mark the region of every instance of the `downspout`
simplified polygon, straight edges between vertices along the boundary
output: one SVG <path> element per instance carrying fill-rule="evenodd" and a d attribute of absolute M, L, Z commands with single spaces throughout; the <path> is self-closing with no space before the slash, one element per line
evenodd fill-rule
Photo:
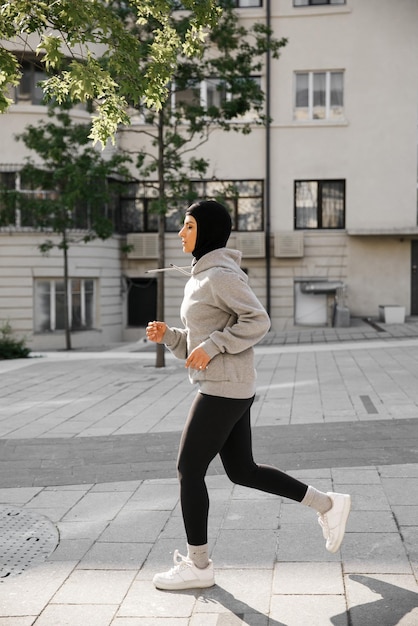
<path fill-rule="evenodd" d="M 268 31 L 268 45 L 266 55 L 266 118 L 265 171 L 265 232 L 266 254 L 266 309 L 268 314 L 271 315 L 271 257 L 270 246 L 271 224 L 271 196 L 270 192 L 271 180 L 271 127 L 270 123 L 271 103 L 271 64 L 270 41 L 271 17 L 271 0 L 266 0 L 266 24 Z"/>

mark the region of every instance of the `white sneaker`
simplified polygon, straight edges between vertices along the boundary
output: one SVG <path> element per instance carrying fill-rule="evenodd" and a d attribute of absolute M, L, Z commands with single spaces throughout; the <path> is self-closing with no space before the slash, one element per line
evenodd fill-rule
<path fill-rule="evenodd" d="M 326 540 L 326 548 L 329 552 L 334 553 L 338 551 L 344 537 L 346 524 L 350 512 L 351 504 L 351 495 L 328 492 L 327 494 L 332 500 L 332 507 L 327 513 L 323 514 L 318 513 L 318 521 L 322 528 L 324 537 Z"/>
<path fill-rule="evenodd" d="M 152 580 L 156 588 L 166 590 L 178 590 L 198 588 L 206 588 L 215 585 L 213 562 L 209 559 L 209 565 L 204 569 L 197 568 L 189 558 L 185 557 L 175 550 L 173 560 L 175 566 L 166 572 L 156 574 Z"/>

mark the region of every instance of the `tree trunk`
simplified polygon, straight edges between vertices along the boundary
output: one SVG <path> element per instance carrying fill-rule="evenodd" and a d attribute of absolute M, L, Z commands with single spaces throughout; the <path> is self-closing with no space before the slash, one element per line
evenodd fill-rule
<path fill-rule="evenodd" d="M 64 269 L 64 320 L 65 336 L 66 350 L 72 350 L 71 339 L 71 333 L 69 315 L 69 287 L 68 264 L 68 248 L 67 241 L 66 232 L 64 229 L 63 236 L 63 247 Z"/>

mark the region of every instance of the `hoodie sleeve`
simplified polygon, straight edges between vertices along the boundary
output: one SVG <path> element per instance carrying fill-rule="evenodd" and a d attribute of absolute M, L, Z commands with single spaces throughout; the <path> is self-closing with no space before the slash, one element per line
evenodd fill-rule
<path fill-rule="evenodd" d="M 219 353 L 237 354 L 257 344 L 269 331 L 271 323 L 268 314 L 249 286 L 245 279 L 230 271 L 221 271 L 211 280 L 212 293 L 215 306 L 231 314 L 230 323 L 224 329 L 213 331 L 207 340 L 203 341 L 200 345 L 212 359 Z"/>
<path fill-rule="evenodd" d="M 187 330 L 178 328 L 171 327 L 167 327 L 163 337 L 162 343 L 164 343 L 175 356 L 180 359 L 187 359 Z"/>

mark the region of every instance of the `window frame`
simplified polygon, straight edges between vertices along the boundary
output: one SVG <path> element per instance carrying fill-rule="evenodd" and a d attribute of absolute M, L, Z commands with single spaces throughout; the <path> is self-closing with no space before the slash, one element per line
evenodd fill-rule
<path fill-rule="evenodd" d="M 207 111 L 212 107 L 221 108 L 224 102 L 231 102 L 234 97 L 226 81 L 218 76 L 211 75 L 183 89 L 177 89 L 175 80 L 172 81 L 172 85 L 170 97 L 170 104 L 173 115 L 181 114 L 182 104 L 189 105 L 194 103 L 198 106 Z M 240 122 L 246 123 L 251 120 L 254 114 L 254 110 L 252 109 L 245 113 L 236 117 L 235 120 L 238 124 Z M 262 78 L 261 74 L 252 74 L 249 78 L 257 83 L 261 89 L 262 82 Z M 211 91 L 217 95 L 218 102 L 208 105 L 208 95 Z M 181 94 L 185 94 L 183 102 L 181 99 Z"/>
<path fill-rule="evenodd" d="M 216 199 L 224 203 L 230 209 L 233 222 L 233 231 L 238 232 L 264 232 L 264 179 L 253 179 L 207 179 L 190 181 L 188 191 L 183 199 L 177 199 L 179 194 L 173 194 L 173 206 L 166 215 L 165 233 L 176 232 L 181 226 L 185 208 L 193 202 L 206 199 Z M 118 232 L 122 234 L 137 232 L 157 232 L 157 226 L 149 228 L 148 226 L 152 221 L 149 211 L 152 201 L 156 199 L 158 184 L 154 181 L 144 181 L 136 184 L 137 189 L 148 190 L 148 195 L 144 196 L 139 195 L 135 196 L 121 193 L 118 215 L 116 222 L 119 227 Z M 260 210 L 256 217 L 259 221 L 259 228 L 244 229 L 235 227 L 249 212 L 240 211 L 240 205 L 246 201 L 259 202 Z M 135 205 L 142 207 L 143 214 L 129 222 L 129 215 L 127 220 L 122 204 L 124 200 L 132 205 L 135 211 Z M 236 189 L 246 185 L 253 188 L 259 186 L 257 193 L 235 193 Z M 131 228 L 133 223 L 142 224 L 142 228 Z M 207 189 L 212 187 L 216 189 Z"/>
<path fill-rule="evenodd" d="M 72 332 L 81 332 L 93 330 L 97 327 L 97 292 L 98 290 L 97 279 L 84 277 L 70 277 L 68 283 L 69 326 Z M 64 283 L 64 278 L 41 278 L 39 277 L 34 280 L 34 332 L 39 334 L 48 333 L 62 332 L 66 329 L 59 327 L 57 329 L 57 293 L 65 293 L 57 288 L 57 283 Z M 80 301 L 79 306 L 81 322 L 80 326 L 73 327 L 73 303 L 78 293 L 80 296 Z M 43 295 L 49 296 L 49 305 L 45 322 L 41 324 L 41 299 Z M 41 293 L 40 283 L 49 283 L 49 291 L 44 294 Z M 80 291 L 76 293 L 73 287 L 73 281 L 80 281 Z M 91 311 L 88 311 L 88 306 L 86 298 L 92 294 L 91 303 Z M 92 293 L 86 287 L 86 281 L 92 282 Z M 89 317 L 92 321 L 91 325 L 86 325 Z"/>
<path fill-rule="evenodd" d="M 47 75 L 43 67 L 42 63 L 32 58 L 27 58 L 22 60 L 20 64 L 21 66 L 22 77 L 18 84 L 13 88 L 11 96 L 17 106 L 26 104 L 33 105 L 44 105 L 44 95 L 38 83 L 46 79 Z"/>
<path fill-rule="evenodd" d="M 294 229 L 299 231 L 304 230 L 314 231 L 321 230 L 333 231 L 334 230 L 344 230 L 346 221 L 346 179 L 339 178 L 327 179 L 315 179 L 298 179 L 294 180 Z M 316 226 L 298 226 L 298 219 L 297 192 L 297 186 L 301 183 L 314 183 L 318 184 L 317 193 L 316 220 L 317 224 Z M 322 200 L 323 198 L 323 189 L 326 183 L 341 183 L 342 185 L 343 198 L 342 215 L 342 225 L 335 226 L 323 226 L 323 213 L 324 209 Z"/>
<path fill-rule="evenodd" d="M 299 8 L 321 6 L 343 6 L 347 4 L 347 0 L 293 0 L 293 8 Z"/>
<path fill-rule="evenodd" d="M 244 9 L 251 8 L 262 8 L 263 6 L 263 0 L 248 0 L 249 2 L 254 1 L 252 2 L 257 2 L 257 4 L 245 4 L 246 0 L 234 0 L 235 7 L 238 8 Z"/>
<path fill-rule="evenodd" d="M 340 122 L 345 120 L 344 105 L 344 85 L 345 71 L 341 69 L 332 69 L 330 70 L 298 70 L 294 72 L 293 118 L 294 122 L 303 123 L 319 123 Z M 320 105 L 315 105 L 314 101 L 315 91 L 315 75 L 321 75 L 325 74 L 325 95 L 324 116 L 315 117 L 315 110 Z M 308 106 L 297 106 L 298 89 L 297 88 L 298 76 L 304 76 L 308 75 Z M 342 101 L 341 105 L 332 105 L 332 75 L 341 75 L 342 89 L 341 88 Z M 307 110 L 307 117 L 305 118 L 299 116 L 303 110 Z M 341 108 L 341 113 L 333 115 L 333 109 Z"/>

